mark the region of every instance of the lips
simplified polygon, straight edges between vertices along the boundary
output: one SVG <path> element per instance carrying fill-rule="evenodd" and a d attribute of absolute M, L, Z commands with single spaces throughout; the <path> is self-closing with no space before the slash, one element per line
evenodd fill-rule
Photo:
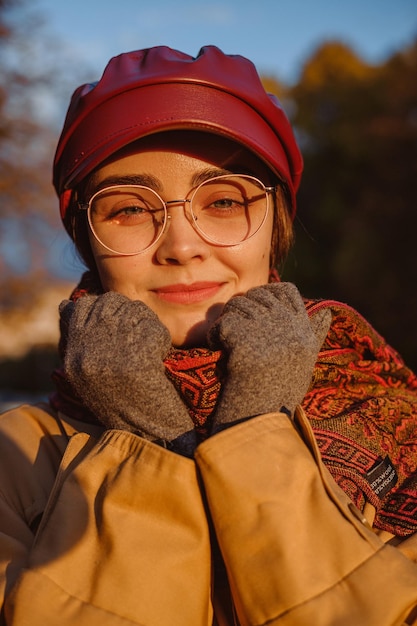
<path fill-rule="evenodd" d="M 211 281 L 206 281 L 202 282 L 197 282 L 190 284 L 177 284 L 164 286 L 153 290 L 156 295 L 162 300 L 169 302 L 181 304 L 191 304 L 205 301 L 214 297 L 222 287 L 223 283 Z"/>

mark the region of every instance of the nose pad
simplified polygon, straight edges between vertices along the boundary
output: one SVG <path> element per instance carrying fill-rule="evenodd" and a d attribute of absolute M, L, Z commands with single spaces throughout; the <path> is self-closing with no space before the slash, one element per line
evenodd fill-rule
<path fill-rule="evenodd" d="M 179 205 L 176 210 L 167 214 L 165 226 L 156 253 L 157 258 L 163 263 L 186 264 L 192 259 L 207 257 L 208 252 L 206 243 L 199 233 L 194 224 L 191 213 L 186 208 L 187 200 L 173 201 L 177 204 L 183 204 L 183 211 Z M 170 202 L 166 204 L 171 204 L 174 202 Z"/>
<path fill-rule="evenodd" d="M 167 233 L 170 225 L 173 218 L 172 214 L 168 212 L 169 205 L 183 205 L 183 210 L 184 216 L 189 223 L 196 231 L 195 226 L 193 218 L 190 209 L 191 201 L 188 199 L 182 199 L 180 200 L 174 200 L 165 202 L 167 209 L 166 220 L 163 231 L 163 235 Z"/>

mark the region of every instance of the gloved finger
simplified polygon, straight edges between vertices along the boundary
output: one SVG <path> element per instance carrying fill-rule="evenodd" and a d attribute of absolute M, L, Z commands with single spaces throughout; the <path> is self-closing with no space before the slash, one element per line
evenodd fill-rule
<path fill-rule="evenodd" d="M 261 286 L 250 289 L 246 294 L 235 296 L 226 303 L 223 311 L 223 315 L 230 312 L 235 312 L 249 319 L 264 315 L 268 316 L 275 315 L 284 309 L 288 310 L 292 313 L 305 309 L 302 299 L 295 287 L 288 283 L 280 283 L 278 284 Z"/>
<path fill-rule="evenodd" d="M 248 293 L 248 297 L 256 300 L 264 304 L 265 307 L 271 308 L 275 308 L 280 305 L 287 308 L 293 312 L 304 315 L 306 315 L 304 302 L 297 288 L 293 283 L 285 282 L 279 283 L 272 283 L 259 287 L 251 289 Z"/>
<path fill-rule="evenodd" d="M 331 324 L 332 318 L 331 313 L 329 309 L 323 309 L 318 311 L 310 318 L 310 322 L 313 330 L 317 339 L 318 345 L 318 349 L 320 349 L 324 342 L 329 330 Z"/>
<path fill-rule="evenodd" d="M 247 295 L 236 295 L 231 298 L 225 305 L 221 317 L 220 316 L 219 321 L 227 316 L 237 315 L 249 319 L 253 319 L 254 316 L 259 313 L 259 308 L 255 301 L 248 299 Z"/>
<path fill-rule="evenodd" d="M 97 301 L 102 296 L 86 295 L 76 301 L 65 300 L 60 304 L 59 309 L 61 320 L 69 326 L 70 322 L 72 327 L 80 327 L 85 325 L 92 312 L 93 311 Z"/>
<path fill-rule="evenodd" d="M 112 327 L 117 326 L 121 319 L 124 324 L 132 323 L 136 322 L 137 310 L 131 311 L 133 301 L 124 295 L 117 292 L 107 292 L 98 296 L 85 295 L 74 303 L 72 308 L 68 307 L 71 311 L 72 327 L 84 328 L 98 324 L 102 325 L 106 324 Z M 142 302 L 142 306 L 148 309 Z"/>
<path fill-rule="evenodd" d="M 247 329 L 249 319 L 254 318 L 253 311 L 254 305 L 243 296 L 234 296 L 226 303 L 220 316 L 209 329 L 207 333 L 207 340 L 209 348 L 213 350 L 221 349 L 227 346 L 227 340 L 233 330 L 241 327 L 243 322 Z"/>
<path fill-rule="evenodd" d="M 280 284 L 281 299 L 277 298 L 276 291 L 270 290 L 267 285 L 249 290 L 247 294 L 235 296 L 226 303 L 221 316 L 209 331 L 207 338 L 210 348 L 215 349 L 226 347 L 233 343 L 235 334 L 241 338 L 244 332 L 248 338 L 255 335 L 261 339 L 268 339 L 272 331 L 278 335 L 283 328 L 288 328 L 293 325 L 300 325 L 295 309 L 300 308 L 299 304 L 295 307 L 285 294 L 286 289 Z M 310 324 L 301 298 L 296 290 L 296 295 L 300 299 L 304 325 L 309 330 Z"/>
<path fill-rule="evenodd" d="M 59 306 L 59 313 L 61 322 L 67 327 L 68 327 L 71 318 L 73 313 L 75 303 L 73 301 L 66 299 L 61 302 Z"/>
<path fill-rule="evenodd" d="M 146 319 L 150 320 L 156 323 L 161 323 L 158 316 L 156 314 L 147 304 L 140 300 L 130 300 L 127 309 L 128 314 L 131 316 L 132 321 L 137 322 Z"/>
<path fill-rule="evenodd" d="M 131 301 L 125 296 L 119 293 L 110 291 L 95 297 L 89 296 L 85 296 L 79 299 L 76 303 L 75 312 L 78 322 L 84 324 L 88 323 L 95 324 L 109 321 L 112 325 L 115 320 L 121 316 Z"/>
<path fill-rule="evenodd" d="M 104 322 L 108 322 L 113 326 L 124 325 L 132 327 L 142 323 L 146 320 L 150 320 L 153 324 L 157 325 L 161 324 L 159 318 L 153 310 L 141 300 L 133 300 L 122 294 L 117 292 L 107 292 L 97 297 L 92 305 L 89 317 L 95 323 Z"/>

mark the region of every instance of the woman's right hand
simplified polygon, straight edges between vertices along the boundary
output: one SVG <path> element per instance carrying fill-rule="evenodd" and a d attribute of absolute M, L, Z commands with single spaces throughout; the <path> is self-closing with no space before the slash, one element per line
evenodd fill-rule
<path fill-rule="evenodd" d="M 192 456 L 196 443 L 193 423 L 186 408 L 174 387 L 166 376 L 163 360 L 171 347 L 171 338 L 168 330 L 153 311 L 141 301 L 133 301 L 119 293 L 109 292 L 98 296 L 85 296 L 74 302 L 65 300 L 60 306 L 61 321 L 67 328 L 67 342 L 64 360 L 65 374 L 82 401 L 104 425 L 110 428 L 129 430 L 149 440 L 154 441 L 187 456 Z"/>

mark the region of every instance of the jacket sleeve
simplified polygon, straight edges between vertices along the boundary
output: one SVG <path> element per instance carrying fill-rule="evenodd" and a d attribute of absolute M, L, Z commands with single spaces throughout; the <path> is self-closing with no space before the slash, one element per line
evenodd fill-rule
<path fill-rule="evenodd" d="M 206 626 L 213 620 L 210 602 L 210 544 L 205 510 L 201 499 L 194 461 L 170 452 L 125 431 L 106 431 L 98 441 L 84 433 L 75 434 L 68 445 L 34 542 L 28 553 L 16 561 L 17 567 L 23 567 L 4 604 L 4 623 L 8 626 L 42 626 L 59 622 L 60 626 L 123 626 L 127 625 L 180 626 L 187 624 Z M 7 537 L 8 529 L 3 527 L 0 548 L 7 560 L 18 547 Z"/>
<path fill-rule="evenodd" d="M 402 624 L 417 603 L 417 566 L 395 548 L 383 543 L 372 531 L 361 514 L 336 484 L 322 463 L 308 423 L 300 408 L 296 417 L 298 428 L 282 413 L 260 416 L 224 431 L 199 446 L 196 457 L 207 495 L 208 505 L 227 570 L 237 612 L 242 626 L 264 625 L 297 626 L 304 623 L 319 626 L 392 626 Z"/>

